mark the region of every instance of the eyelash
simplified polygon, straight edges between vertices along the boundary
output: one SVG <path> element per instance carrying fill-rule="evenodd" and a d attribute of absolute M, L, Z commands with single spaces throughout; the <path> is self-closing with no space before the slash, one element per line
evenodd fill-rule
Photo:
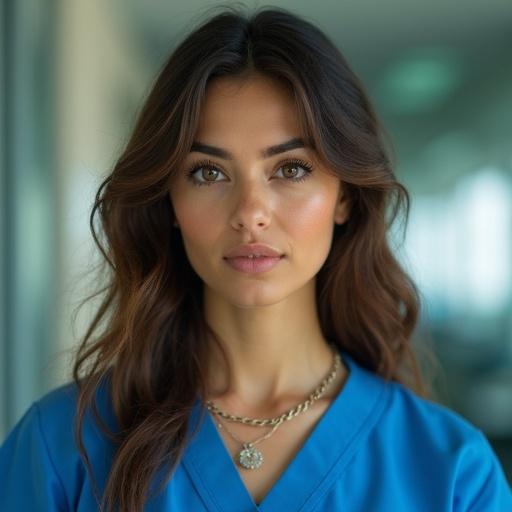
<path fill-rule="evenodd" d="M 209 168 L 223 173 L 222 169 L 211 161 L 209 159 L 195 163 L 186 173 L 186 178 L 196 186 L 211 185 L 219 181 L 199 181 L 194 178 L 193 174 L 201 168 Z M 283 178 L 285 181 L 302 182 L 307 178 L 313 170 L 313 166 L 309 163 L 300 159 L 289 159 L 279 164 L 278 170 L 288 164 L 297 165 L 303 168 L 306 172 L 303 176 L 296 178 Z"/>

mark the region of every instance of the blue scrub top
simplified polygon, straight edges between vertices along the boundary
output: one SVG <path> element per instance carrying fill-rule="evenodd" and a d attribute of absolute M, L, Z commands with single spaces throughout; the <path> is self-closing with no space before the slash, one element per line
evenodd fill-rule
<path fill-rule="evenodd" d="M 189 441 L 177 470 L 162 492 L 145 504 L 145 511 L 200 512 L 204 511 L 245 512 L 330 512 L 334 511 L 355 512 L 452 512 L 512 512 L 512 492 L 499 461 L 483 433 L 458 414 L 438 404 L 421 398 L 399 383 L 386 381 L 358 364 L 345 351 L 340 352 L 349 370 L 348 379 L 293 459 L 260 504 L 256 504 L 248 492 L 210 414 L 205 414 L 196 435 Z M 73 436 L 73 423 L 76 401 L 76 388 L 72 382 L 53 390 L 32 404 L 8 435 L 0 448 L 0 509 L 4 512 L 72 511 L 89 512 L 98 510 L 86 469 L 80 458 Z M 114 453 L 112 445 L 95 423 L 89 411 L 85 418 L 84 442 L 102 493 Z M 117 428 L 106 385 L 102 384 L 96 392 L 100 414 L 112 428 Z M 189 429 L 195 426 L 203 410 L 198 399 L 192 411 Z M 259 447 L 264 454 L 264 441 Z"/>

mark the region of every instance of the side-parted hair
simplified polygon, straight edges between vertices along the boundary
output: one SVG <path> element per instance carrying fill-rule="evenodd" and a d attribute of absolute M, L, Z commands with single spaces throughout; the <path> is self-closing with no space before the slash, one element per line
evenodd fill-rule
<path fill-rule="evenodd" d="M 175 218 L 168 187 L 190 152 L 209 80 L 219 77 L 251 77 L 255 72 L 272 78 L 288 88 L 296 103 L 302 134 L 323 164 L 340 178 L 350 207 L 349 219 L 343 224 L 334 226 L 333 240 L 328 257 L 316 277 L 317 309 L 324 337 L 349 353 L 361 365 L 388 380 L 403 383 L 424 398 L 429 394 L 411 339 L 419 315 L 420 297 L 417 287 L 393 255 L 386 236 L 399 211 L 405 210 L 406 226 L 409 213 L 409 194 L 396 179 L 383 139 L 383 131 L 361 83 L 335 45 L 316 25 L 281 8 L 262 8 L 249 15 L 241 5 L 222 5 L 220 11 L 198 25 L 174 50 L 158 76 L 141 109 L 124 150 L 98 189 L 90 218 L 91 232 L 104 260 L 106 285 L 83 301 L 102 295 L 101 302 L 74 356 L 73 379 L 79 390 L 74 434 L 91 477 L 92 469 L 81 435 L 84 417 L 90 406 L 108 437 L 115 443 L 116 452 L 101 501 L 94 485 L 100 511 L 141 512 L 152 480 L 163 464 L 168 464 L 159 492 L 171 477 L 186 446 L 190 412 L 197 396 L 205 396 L 206 341 L 216 336 L 203 317 L 203 284 L 187 259 L 180 231 L 173 226 Z M 120 430 L 112 433 L 100 419 L 95 401 L 96 389 L 105 377 Z M 98 234 L 93 223 L 96 212 L 100 219 Z"/>

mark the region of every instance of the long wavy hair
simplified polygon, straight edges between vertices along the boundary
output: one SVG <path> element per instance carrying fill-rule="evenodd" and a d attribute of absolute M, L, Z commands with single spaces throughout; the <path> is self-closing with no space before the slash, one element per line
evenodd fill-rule
<path fill-rule="evenodd" d="M 294 97 L 303 134 L 319 157 L 341 180 L 350 205 L 349 220 L 335 227 L 329 255 L 316 277 L 317 310 L 324 337 L 349 353 L 359 364 L 386 379 L 403 383 L 424 398 L 430 394 L 411 338 L 419 316 L 421 294 L 393 254 L 386 236 L 399 211 L 404 213 L 407 226 L 410 199 L 406 188 L 398 182 L 383 139 L 384 133 L 362 84 L 338 49 L 321 30 L 312 23 L 282 8 L 266 8 L 247 14 L 243 6 L 224 5 L 204 20 L 177 46 L 164 65 L 139 112 L 126 146 L 97 192 L 90 218 L 91 231 L 102 256 L 105 285 L 82 302 L 101 296 L 100 304 L 74 354 L 73 379 L 79 389 L 74 435 L 91 477 L 92 469 L 81 435 L 84 416 L 89 406 L 116 449 L 100 505 L 96 485 L 94 489 L 100 510 L 139 512 L 148 498 L 150 483 L 164 461 L 170 461 L 158 493 L 173 474 L 187 442 L 190 411 L 198 394 L 205 397 L 206 340 L 216 337 L 202 315 L 202 282 L 187 259 L 180 231 L 173 227 L 175 217 L 169 193 L 169 182 L 190 151 L 209 80 L 218 77 L 237 77 L 260 73 L 286 84 Z M 105 376 L 120 431 L 111 432 L 101 419 L 95 401 L 96 390 Z M 95 214 L 99 214 L 100 224 L 95 228 Z"/>

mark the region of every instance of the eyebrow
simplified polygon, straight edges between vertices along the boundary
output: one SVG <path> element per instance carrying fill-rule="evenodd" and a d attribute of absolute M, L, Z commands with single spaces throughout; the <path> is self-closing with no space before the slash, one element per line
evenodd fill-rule
<path fill-rule="evenodd" d="M 289 140 L 283 143 L 271 146 L 265 149 L 260 152 L 261 158 L 267 158 L 291 150 L 291 149 L 307 147 L 303 139 L 298 137 Z M 233 155 L 228 151 L 224 149 L 197 141 L 194 141 L 191 148 L 190 152 L 200 152 L 221 158 L 227 160 L 233 160 Z"/>

